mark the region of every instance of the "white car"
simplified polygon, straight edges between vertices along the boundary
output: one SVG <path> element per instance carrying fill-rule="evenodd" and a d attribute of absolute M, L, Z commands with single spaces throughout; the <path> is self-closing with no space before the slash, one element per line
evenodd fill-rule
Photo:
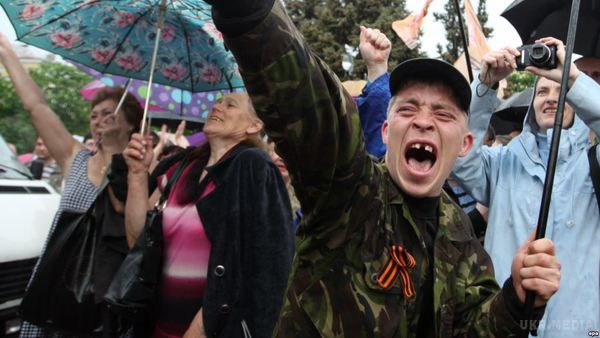
<path fill-rule="evenodd" d="M 49 231 L 54 216 L 59 205 L 60 195 L 49 185 L 43 181 L 33 179 L 28 168 L 19 163 L 3 139 L 0 135 L 0 337 L 17 335 L 20 326 L 20 322 L 17 313 L 20 303 L 33 268 L 42 249 Z"/>

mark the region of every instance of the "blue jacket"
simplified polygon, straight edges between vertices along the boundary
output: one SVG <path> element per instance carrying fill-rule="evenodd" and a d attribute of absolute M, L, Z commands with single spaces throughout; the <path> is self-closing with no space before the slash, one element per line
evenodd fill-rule
<path fill-rule="evenodd" d="M 389 74 L 385 73 L 372 82 L 367 84 L 363 89 L 360 95 L 356 99 L 356 103 L 358 107 L 361 126 L 365 140 L 365 144 L 367 151 L 370 155 L 380 159 L 385 155 L 387 148 L 382 139 L 381 128 L 386 118 L 388 104 L 391 98 L 389 88 Z"/>
<path fill-rule="evenodd" d="M 594 193 L 587 157 L 589 126 L 600 136 L 600 86 L 582 73 L 567 93 L 567 101 L 576 113 L 573 125 L 562 131 L 546 236 L 554 241 L 557 257 L 562 265 L 560 290 L 549 301 L 539 331 L 540 337 L 577 337 L 587 335 L 588 331 L 600 329 L 600 294 L 599 290 L 600 258 L 600 226 L 599 209 Z M 474 147 L 466 157 L 457 160 L 453 175 L 477 201 L 489 207 L 488 227 L 485 238 L 485 248 L 493 260 L 497 281 L 503 281 L 510 276 L 513 255 L 534 229 L 537 223 L 547 164 L 542 161 L 536 139 L 539 129 L 531 106 L 525 119 L 523 132 L 507 145 L 491 148 L 483 145 L 484 134 L 497 104 L 496 92 L 475 80 L 472 86 L 473 92 L 469 118 L 469 127 L 476 137 Z M 553 133 L 550 128 L 546 134 L 549 144 Z M 479 98 L 476 91 L 479 85 L 479 94 L 485 93 Z"/>

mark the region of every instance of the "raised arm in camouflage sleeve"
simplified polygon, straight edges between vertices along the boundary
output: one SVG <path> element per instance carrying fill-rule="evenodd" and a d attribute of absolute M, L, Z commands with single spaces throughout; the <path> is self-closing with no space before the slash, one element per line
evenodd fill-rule
<path fill-rule="evenodd" d="M 292 23 L 280 3 L 276 1 L 272 12 L 252 31 L 236 38 L 226 37 L 226 43 L 236 57 L 249 94 L 260 117 L 264 121 L 267 133 L 276 143 L 277 151 L 285 161 L 297 195 L 301 203 L 304 220 L 301 228 L 309 224 L 315 228 L 299 230 L 324 237 L 331 231 L 343 225 L 344 220 L 343 213 L 353 195 L 356 185 L 368 161 L 361 132 L 355 104 L 345 91 L 336 75 L 320 60 L 311 53 L 303 38 Z"/>

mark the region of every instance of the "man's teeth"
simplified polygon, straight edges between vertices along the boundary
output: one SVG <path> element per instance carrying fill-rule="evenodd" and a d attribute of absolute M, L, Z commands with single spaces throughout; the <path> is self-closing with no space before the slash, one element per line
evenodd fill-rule
<path fill-rule="evenodd" d="M 424 150 L 428 152 L 433 153 L 433 149 L 432 146 L 428 145 L 420 144 L 421 143 L 416 143 L 412 145 L 411 148 L 415 149 L 419 149 L 423 148 Z"/>

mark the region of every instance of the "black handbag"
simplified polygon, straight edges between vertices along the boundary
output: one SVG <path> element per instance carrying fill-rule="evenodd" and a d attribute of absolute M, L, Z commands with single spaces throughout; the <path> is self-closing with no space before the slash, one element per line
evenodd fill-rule
<path fill-rule="evenodd" d="M 104 297 L 109 309 L 117 315 L 134 322 L 139 322 L 152 319 L 155 313 L 158 296 L 160 278 L 162 273 L 163 247 L 162 212 L 166 204 L 170 189 L 175 183 L 188 163 L 184 158 L 179 164 L 163 191 L 159 200 L 153 209 L 148 211 L 145 226 L 115 275 Z"/>
<path fill-rule="evenodd" d="M 98 237 L 97 225 L 94 213 L 97 199 L 88 210 L 63 210 L 49 239 L 44 253 L 40 259 L 33 277 L 21 302 L 20 311 L 23 319 L 36 325 L 47 328 L 63 330 L 74 333 L 90 333 L 102 330 L 101 313 L 102 304 L 95 301 L 95 292 L 93 276 Z"/>

